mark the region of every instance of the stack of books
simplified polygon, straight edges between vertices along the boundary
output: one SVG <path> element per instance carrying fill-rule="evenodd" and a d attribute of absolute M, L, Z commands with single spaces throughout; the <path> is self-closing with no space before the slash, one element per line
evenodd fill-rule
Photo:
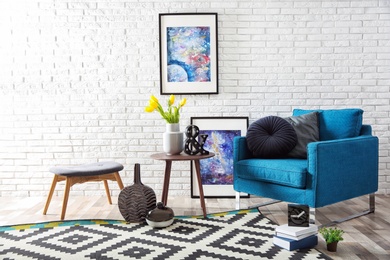
<path fill-rule="evenodd" d="M 288 226 L 288 224 L 284 225 L 278 226 L 275 230 L 275 235 L 273 238 L 273 243 L 278 246 L 291 251 L 299 249 L 310 248 L 315 247 L 318 243 L 318 226 L 310 223 L 309 227 L 304 227 Z"/>

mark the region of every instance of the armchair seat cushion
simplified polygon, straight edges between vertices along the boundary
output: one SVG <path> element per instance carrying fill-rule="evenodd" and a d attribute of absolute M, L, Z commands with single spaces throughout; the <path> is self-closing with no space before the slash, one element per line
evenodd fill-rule
<path fill-rule="evenodd" d="M 307 160 L 303 159 L 245 159 L 247 160 L 242 160 L 236 163 L 235 168 L 235 172 L 239 178 L 252 180 L 271 183 L 286 186 L 303 189 L 306 187 L 307 165 Z"/>

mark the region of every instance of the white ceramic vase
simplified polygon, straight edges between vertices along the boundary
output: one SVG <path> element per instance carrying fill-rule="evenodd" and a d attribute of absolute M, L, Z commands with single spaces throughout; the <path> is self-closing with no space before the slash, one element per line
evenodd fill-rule
<path fill-rule="evenodd" d="M 179 154 L 183 151 L 184 147 L 184 133 L 180 131 L 180 127 L 179 123 L 174 123 L 176 124 L 166 124 L 166 130 L 163 134 L 163 151 L 168 155 L 175 155 Z"/>

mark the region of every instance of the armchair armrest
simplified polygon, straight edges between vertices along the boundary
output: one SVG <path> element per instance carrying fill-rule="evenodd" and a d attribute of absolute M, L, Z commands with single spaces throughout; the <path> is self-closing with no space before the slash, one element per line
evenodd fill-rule
<path fill-rule="evenodd" d="M 315 201 L 316 207 L 322 206 L 371 193 L 377 192 L 378 186 L 378 137 L 366 135 L 358 137 L 309 143 L 307 148 L 308 154 L 308 172 L 309 176 L 306 187 L 315 191 Z"/>
<path fill-rule="evenodd" d="M 245 136 L 237 136 L 239 137 L 235 137 L 233 141 L 233 158 L 234 162 L 235 162 L 246 159 L 253 158 L 253 156 L 247 145 L 247 141 Z"/>
<path fill-rule="evenodd" d="M 372 134 L 372 129 L 371 125 L 362 125 L 361 131 L 360 132 L 360 136 L 364 135 L 368 135 L 371 136 Z"/>

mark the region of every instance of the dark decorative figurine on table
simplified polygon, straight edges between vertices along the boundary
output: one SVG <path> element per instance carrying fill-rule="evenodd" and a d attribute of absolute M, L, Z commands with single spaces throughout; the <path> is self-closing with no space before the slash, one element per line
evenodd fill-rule
<path fill-rule="evenodd" d="M 206 155 L 210 153 L 204 149 L 203 147 L 205 143 L 208 136 L 209 135 L 203 134 L 199 134 L 199 128 L 195 125 L 190 125 L 186 127 L 185 135 L 186 133 L 185 147 L 184 152 L 187 154 L 191 155 L 195 155 L 199 153 L 202 155 Z M 199 135 L 200 142 L 199 143 L 196 139 Z"/>

